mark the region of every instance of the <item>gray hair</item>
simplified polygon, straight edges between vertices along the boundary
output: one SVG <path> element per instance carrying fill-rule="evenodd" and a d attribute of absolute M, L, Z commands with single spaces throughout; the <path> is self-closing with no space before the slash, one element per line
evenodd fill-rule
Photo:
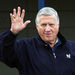
<path fill-rule="evenodd" d="M 59 22 L 59 18 L 58 14 L 56 10 L 50 7 L 45 7 L 41 9 L 40 9 L 37 14 L 35 20 L 36 25 L 37 24 L 39 20 L 38 16 L 39 17 L 41 15 L 50 15 L 54 14 L 55 15 L 58 22 Z"/>

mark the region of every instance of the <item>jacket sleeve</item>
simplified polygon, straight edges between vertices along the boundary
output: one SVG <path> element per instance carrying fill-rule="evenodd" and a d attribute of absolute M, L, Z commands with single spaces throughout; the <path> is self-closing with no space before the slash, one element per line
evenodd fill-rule
<path fill-rule="evenodd" d="M 5 32 L 3 32 L 0 36 L 0 61 L 4 62 L 6 64 L 11 67 L 14 67 L 15 63 L 14 59 L 15 60 L 18 61 L 16 59 L 16 55 L 14 51 L 14 44 L 16 39 L 16 35 L 15 35 L 9 30 Z"/>

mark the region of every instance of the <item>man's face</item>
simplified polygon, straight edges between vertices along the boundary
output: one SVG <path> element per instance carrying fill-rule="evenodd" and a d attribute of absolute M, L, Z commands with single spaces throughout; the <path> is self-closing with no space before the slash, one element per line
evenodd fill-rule
<path fill-rule="evenodd" d="M 56 19 L 55 15 L 41 15 L 40 17 L 39 15 L 39 20 L 36 26 L 38 33 L 43 41 L 51 43 L 49 42 L 54 41 L 55 41 L 59 30 L 59 24 L 57 20 Z"/>

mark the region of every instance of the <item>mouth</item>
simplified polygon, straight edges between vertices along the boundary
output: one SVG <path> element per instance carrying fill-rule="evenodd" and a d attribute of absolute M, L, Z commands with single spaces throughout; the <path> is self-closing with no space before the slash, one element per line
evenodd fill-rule
<path fill-rule="evenodd" d="M 48 37 L 52 37 L 52 34 L 45 34 L 47 38 Z"/>
<path fill-rule="evenodd" d="M 47 37 L 52 37 L 54 35 L 51 33 L 46 33 L 45 31 L 44 35 Z"/>

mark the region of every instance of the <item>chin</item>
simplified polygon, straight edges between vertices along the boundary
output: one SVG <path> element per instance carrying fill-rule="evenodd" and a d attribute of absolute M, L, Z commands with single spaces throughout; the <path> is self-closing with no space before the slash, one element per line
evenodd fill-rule
<path fill-rule="evenodd" d="M 52 39 L 46 39 L 44 40 L 48 42 L 54 40 Z"/>
<path fill-rule="evenodd" d="M 48 40 L 52 40 L 54 38 L 50 37 L 47 37 L 44 39 Z"/>
<path fill-rule="evenodd" d="M 49 36 L 50 37 L 45 36 L 43 37 L 41 37 L 43 41 L 44 41 L 48 42 L 53 40 L 53 37 Z"/>

